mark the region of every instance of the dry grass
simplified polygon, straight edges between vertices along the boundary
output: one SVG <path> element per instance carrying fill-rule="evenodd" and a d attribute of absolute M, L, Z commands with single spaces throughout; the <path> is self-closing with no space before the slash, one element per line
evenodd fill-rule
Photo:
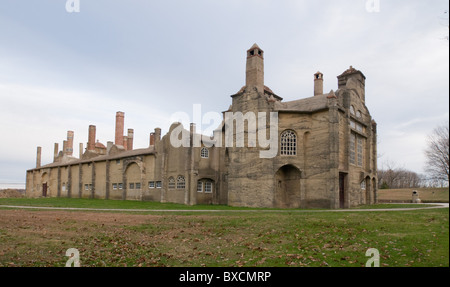
<path fill-rule="evenodd" d="M 412 201 L 412 194 L 413 190 L 417 190 L 419 193 L 419 198 L 424 202 L 449 202 L 449 188 L 417 188 L 413 189 L 382 189 L 378 190 L 378 199 L 381 201 Z"/>

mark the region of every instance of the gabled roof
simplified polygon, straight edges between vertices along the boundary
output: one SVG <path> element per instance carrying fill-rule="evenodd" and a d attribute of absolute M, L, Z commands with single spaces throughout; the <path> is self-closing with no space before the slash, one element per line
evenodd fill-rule
<path fill-rule="evenodd" d="M 276 111 L 283 112 L 283 111 L 288 112 L 297 112 L 310 113 L 326 109 L 328 108 L 328 98 L 335 96 L 333 91 L 328 94 L 320 95 L 293 101 L 285 102 L 275 102 L 274 105 Z"/>
<path fill-rule="evenodd" d="M 63 161 L 54 162 L 37 168 L 29 169 L 32 170 L 36 170 L 61 166 L 77 165 L 78 164 L 84 163 L 97 162 L 109 160 L 113 160 L 130 157 L 135 156 L 151 154 L 156 153 L 153 145 L 152 147 L 127 151 L 112 155 L 100 155 L 92 158 L 86 159 L 80 159 L 73 157 L 63 158 Z"/>

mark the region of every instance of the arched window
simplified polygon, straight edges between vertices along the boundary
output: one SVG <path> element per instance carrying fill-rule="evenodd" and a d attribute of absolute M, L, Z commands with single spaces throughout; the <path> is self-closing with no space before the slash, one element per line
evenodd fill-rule
<path fill-rule="evenodd" d="M 351 115 L 355 115 L 355 109 L 353 105 L 351 105 L 350 108 L 350 113 Z"/>
<path fill-rule="evenodd" d="M 297 138 L 295 132 L 291 130 L 285 130 L 281 135 L 281 147 L 280 154 L 283 155 L 288 155 L 288 156 L 292 155 L 296 155 L 297 145 Z"/>
<path fill-rule="evenodd" d="M 174 189 L 175 187 L 175 179 L 173 177 L 169 177 L 168 182 L 168 188 L 170 189 Z"/>
<path fill-rule="evenodd" d="M 177 177 L 177 189 L 184 189 L 185 187 L 185 180 L 184 176 L 181 176 L 181 175 Z"/>
<path fill-rule="evenodd" d="M 208 148 L 204 147 L 201 149 L 201 158 L 209 158 L 209 152 Z"/>

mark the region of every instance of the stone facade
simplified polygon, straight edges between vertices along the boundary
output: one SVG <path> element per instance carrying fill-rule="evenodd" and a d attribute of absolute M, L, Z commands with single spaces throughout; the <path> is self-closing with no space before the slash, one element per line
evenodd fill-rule
<path fill-rule="evenodd" d="M 95 141 L 95 126 L 89 126 L 89 139 L 86 150 L 77 158 L 72 156 L 74 133 L 69 131 L 61 153 L 55 143 L 54 163 L 41 166 L 41 148 L 38 147 L 36 168 L 27 171 L 26 195 L 32 197 L 48 196 L 53 197 L 91 198 L 128 200 L 143 200 L 189 204 L 225 204 L 237 206 L 292 208 L 346 208 L 363 204 L 374 204 L 377 199 L 377 176 L 376 125 L 365 104 L 365 77 L 363 73 L 351 67 L 338 76 L 338 90 L 323 94 L 323 73 L 314 73 L 314 96 L 287 102 L 264 85 L 264 51 L 255 44 L 247 52 L 246 85 L 233 95 L 231 107 L 225 113 L 242 113 L 247 120 L 243 130 L 233 127 L 231 146 L 227 140 L 227 124 L 225 120 L 216 130 L 212 139 L 202 142 L 199 147 L 193 142 L 197 134 L 193 123 L 187 131 L 180 123 L 173 123 L 166 135 L 162 136 L 160 127 L 151 133 L 148 148 L 133 149 L 133 130 L 128 128 L 128 135 L 124 136 L 124 112 L 116 112 L 115 143 L 108 142 L 107 146 Z M 255 119 L 246 116 L 261 113 L 277 115 L 276 135 L 277 151 L 272 157 L 261 157 L 261 150 L 269 149 L 259 144 L 261 140 L 250 127 Z M 174 131 L 187 136 L 186 146 L 175 147 L 170 140 Z M 265 134 L 270 136 L 271 118 L 267 117 Z M 238 144 L 238 136 L 243 136 L 243 147 Z"/>

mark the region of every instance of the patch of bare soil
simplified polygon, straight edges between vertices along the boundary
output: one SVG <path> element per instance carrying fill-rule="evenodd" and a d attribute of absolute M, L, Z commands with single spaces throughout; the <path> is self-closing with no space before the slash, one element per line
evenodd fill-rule
<path fill-rule="evenodd" d="M 179 256 L 180 261 L 188 260 L 195 249 L 179 236 L 183 234 L 196 236 L 204 233 L 204 227 L 199 223 L 189 223 L 175 215 L 168 216 L 158 215 L 145 215 L 118 213 L 108 213 L 61 211 L 38 211 L 1 209 L 0 214 L 0 267 L 9 266 L 64 266 L 68 259 L 65 255 L 66 250 L 70 248 L 79 249 L 81 266 L 163 266 L 174 265 L 167 260 Z M 193 221 L 202 222 L 202 216 L 196 216 Z M 202 243 L 197 240 L 190 242 L 196 245 Z"/>

